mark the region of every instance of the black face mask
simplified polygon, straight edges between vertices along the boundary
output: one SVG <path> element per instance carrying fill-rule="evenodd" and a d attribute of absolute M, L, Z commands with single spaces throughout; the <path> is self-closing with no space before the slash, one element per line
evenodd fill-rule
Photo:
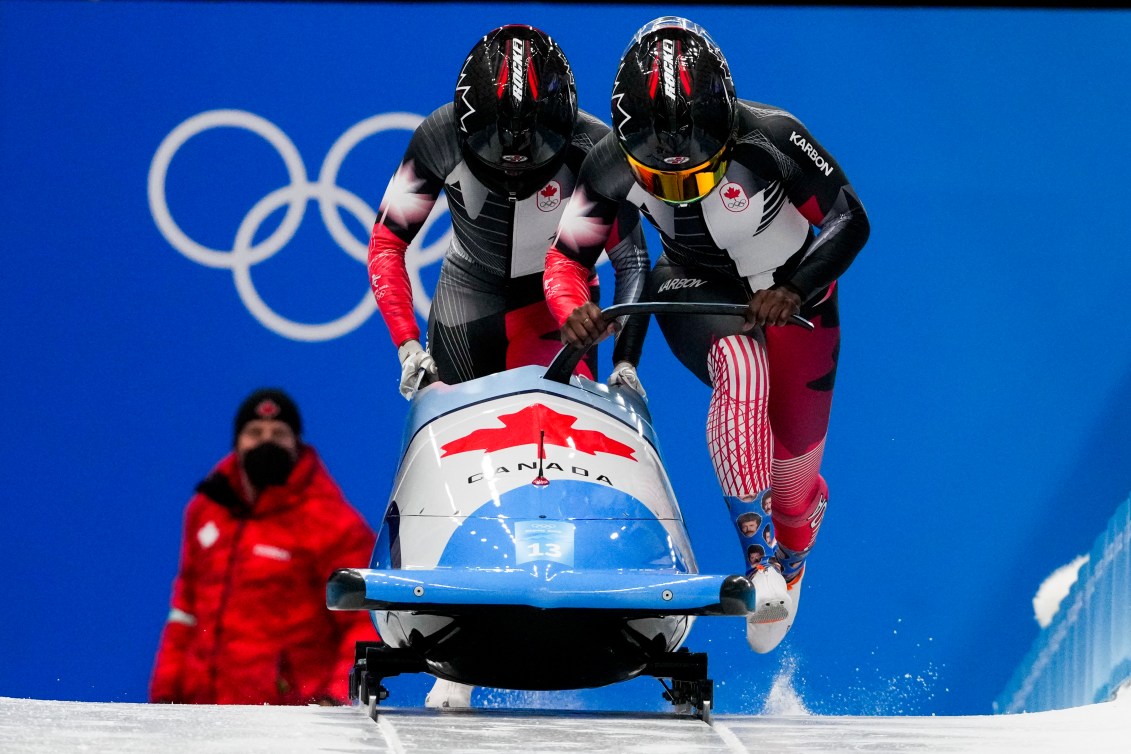
<path fill-rule="evenodd" d="M 271 485 L 284 485 L 295 465 L 295 460 L 287 449 L 273 442 L 264 442 L 247 452 L 243 459 L 243 467 L 251 485 L 258 490 L 262 490 Z"/>

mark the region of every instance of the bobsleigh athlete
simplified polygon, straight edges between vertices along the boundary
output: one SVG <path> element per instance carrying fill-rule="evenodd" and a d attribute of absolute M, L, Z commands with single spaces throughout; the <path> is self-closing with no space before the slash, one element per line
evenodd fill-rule
<path fill-rule="evenodd" d="M 658 229 L 664 249 L 647 282 L 646 300 L 746 304 L 745 324 L 738 317 L 656 317 L 675 357 L 712 389 L 707 419 L 707 442 L 726 504 L 739 534 L 743 556 L 753 559 L 747 574 L 757 591 L 759 607 L 747 616 L 747 639 L 754 652 L 769 652 L 780 643 L 796 617 L 805 565 L 825 513 L 828 491 L 819 471 L 825 444 L 840 340 L 836 283 L 869 238 L 869 219 L 839 164 L 793 115 L 776 107 L 738 99 L 724 55 L 703 28 L 681 17 L 662 17 L 639 29 L 622 57 L 612 92 L 613 132 L 596 145 L 583 164 L 573 199 L 547 257 L 544 288 L 564 341 L 580 348 L 601 338 L 609 326 L 587 294 L 586 280 L 626 200 L 637 206 Z M 798 313 L 816 325 L 812 331 L 787 324 Z"/>
<path fill-rule="evenodd" d="M 453 101 L 432 112 L 415 130 L 405 154 L 384 195 L 370 241 L 368 262 L 371 287 L 403 365 L 400 390 L 409 399 L 418 384 L 461 382 L 514 367 L 533 364 L 549 365 L 561 346 L 557 324 L 544 303 L 542 275 L 546 251 L 570 196 L 583 158 L 610 128 L 578 107 L 574 77 L 562 49 L 544 32 L 526 25 L 508 25 L 490 31 L 473 46 L 459 73 Z M 446 193 L 454 234 L 442 265 L 431 307 L 427 350 L 421 345 L 405 258 L 406 249 L 421 230 L 441 191 Z M 601 245 L 616 262 L 615 302 L 638 299 L 649 269 L 638 212 L 626 203 L 617 209 Z M 639 389 L 635 371 L 643 335 L 617 340 L 610 383 Z M 597 275 L 586 275 L 586 300 L 598 297 Z M 647 318 L 635 318 L 625 327 L 644 330 Z M 595 377 L 595 361 L 578 368 L 588 377 Z"/>
<path fill-rule="evenodd" d="M 453 101 L 432 112 L 415 130 L 405 154 L 384 195 L 370 240 L 368 262 L 371 287 L 402 362 L 400 393 L 411 399 L 416 387 L 434 381 L 457 383 L 527 364 L 549 365 L 561 346 L 557 325 L 546 306 L 541 280 L 546 250 L 573 189 L 581 162 L 596 142 L 610 131 L 606 125 L 578 108 L 574 77 L 562 49 L 545 33 L 528 25 L 508 25 L 490 31 L 473 46 L 459 73 Z M 454 232 L 432 300 L 427 350 L 422 346 L 413 308 L 413 294 L 405 260 L 406 249 L 421 230 L 441 191 L 445 192 Z M 617 210 L 601 246 L 616 262 L 615 302 L 639 299 L 649 267 L 637 210 L 626 203 Z M 625 324 L 636 336 L 617 339 L 609 381 L 643 392 L 635 373 L 647 318 Z M 467 707 L 472 688 L 440 679 L 425 700 L 429 707 Z M 596 275 L 585 276 L 586 300 L 597 299 Z M 595 378 L 595 362 L 578 366 L 584 375 Z"/>

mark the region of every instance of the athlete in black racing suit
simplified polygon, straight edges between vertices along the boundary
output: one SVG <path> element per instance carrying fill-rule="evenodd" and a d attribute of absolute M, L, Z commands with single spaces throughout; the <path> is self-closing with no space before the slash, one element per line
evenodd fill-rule
<path fill-rule="evenodd" d="M 416 128 L 400 166 L 386 190 L 370 240 L 368 265 L 372 289 L 402 362 L 401 392 L 409 398 L 420 380 L 457 383 L 525 364 L 548 365 L 561 346 L 557 325 L 545 305 L 542 282 L 545 253 L 574 187 L 582 159 L 610 128 L 578 108 L 574 79 L 564 54 L 549 36 L 529 26 L 509 25 L 488 32 L 471 50 L 457 80 L 454 100 L 433 112 Z M 441 192 L 445 192 L 454 232 L 432 300 L 427 352 L 421 347 L 405 253 L 422 228 Z M 616 270 L 615 303 L 638 298 L 649 268 L 637 211 L 625 203 L 618 212 L 605 245 Z M 617 341 L 611 380 L 639 389 L 634 370 L 643 333 Z M 585 297 L 597 299 L 596 275 L 587 276 Z M 595 360 L 580 366 L 579 372 L 595 378 Z M 634 327 L 646 327 L 646 320 L 636 319 Z"/>
<path fill-rule="evenodd" d="M 755 651 L 769 652 L 781 641 L 795 617 L 805 563 L 827 505 L 827 487 L 819 472 L 827 431 L 839 346 L 837 282 L 869 237 L 869 220 L 840 166 L 792 114 L 775 107 L 737 99 L 723 54 L 701 27 L 683 18 L 664 17 L 642 27 L 624 55 L 612 93 L 613 132 L 596 145 L 583 164 L 575 194 L 547 257 L 545 286 L 548 304 L 562 326 L 562 340 L 581 346 L 599 339 L 608 327 L 598 307 L 586 299 L 585 279 L 603 244 L 622 202 L 635 204 L 659 231 L 664 249 L 651 274 L 644 298 L 657 301 L 723 302 L 747 305 L 746 317 L 656 317 L 670 347 L 684 365 L 712 388 L 707 424 L 708 445 L 724 497 L 735 524 L 758 599 L 758 608 L 748 616 L 747 640 Z M 796 313 L 810 319 L 816 328 L 785 326 Z"/>

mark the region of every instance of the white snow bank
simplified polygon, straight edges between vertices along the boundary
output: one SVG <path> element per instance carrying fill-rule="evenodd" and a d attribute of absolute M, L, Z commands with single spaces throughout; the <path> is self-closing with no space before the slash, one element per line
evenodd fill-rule
<path fill-rule="evenodd" d="M 1068 564 L 1062 566 L 1049 575 L 1041 585 L 1033 599 L 1033 605 L 1035 617 L 1041 628 L 1045 628 L 1049 625 L 1056 614 L 1061 603 L 1077 580 L 1080 569 L 1089 561 L 1089 555 L 1080 555 Z"/>

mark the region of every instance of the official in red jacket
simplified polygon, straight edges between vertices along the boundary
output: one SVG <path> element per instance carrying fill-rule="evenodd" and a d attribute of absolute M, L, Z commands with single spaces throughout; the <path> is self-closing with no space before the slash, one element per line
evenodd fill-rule
<path fill-rule="evenodd" d="M 186 509 L 180 568 L 173 587 L 172 608 L 160 643 L 150 689 L 150 701 L 213 704 L 270 704 L 347 703 L 347 676 L 354 659 L 354 642 L 378 639 L 366 612 L 332 612 L 325 607 L 325 585 L 330 574 L 338 567 L 364 567 L 369 563 L 376 536 L 358 512 L 351 507 L 311 446 L 301 441 L 301 419 L 294 401 L 280 390 L 262 388 L 247 398 L 236 415 L 234 448 L 198 486 Z"/>

